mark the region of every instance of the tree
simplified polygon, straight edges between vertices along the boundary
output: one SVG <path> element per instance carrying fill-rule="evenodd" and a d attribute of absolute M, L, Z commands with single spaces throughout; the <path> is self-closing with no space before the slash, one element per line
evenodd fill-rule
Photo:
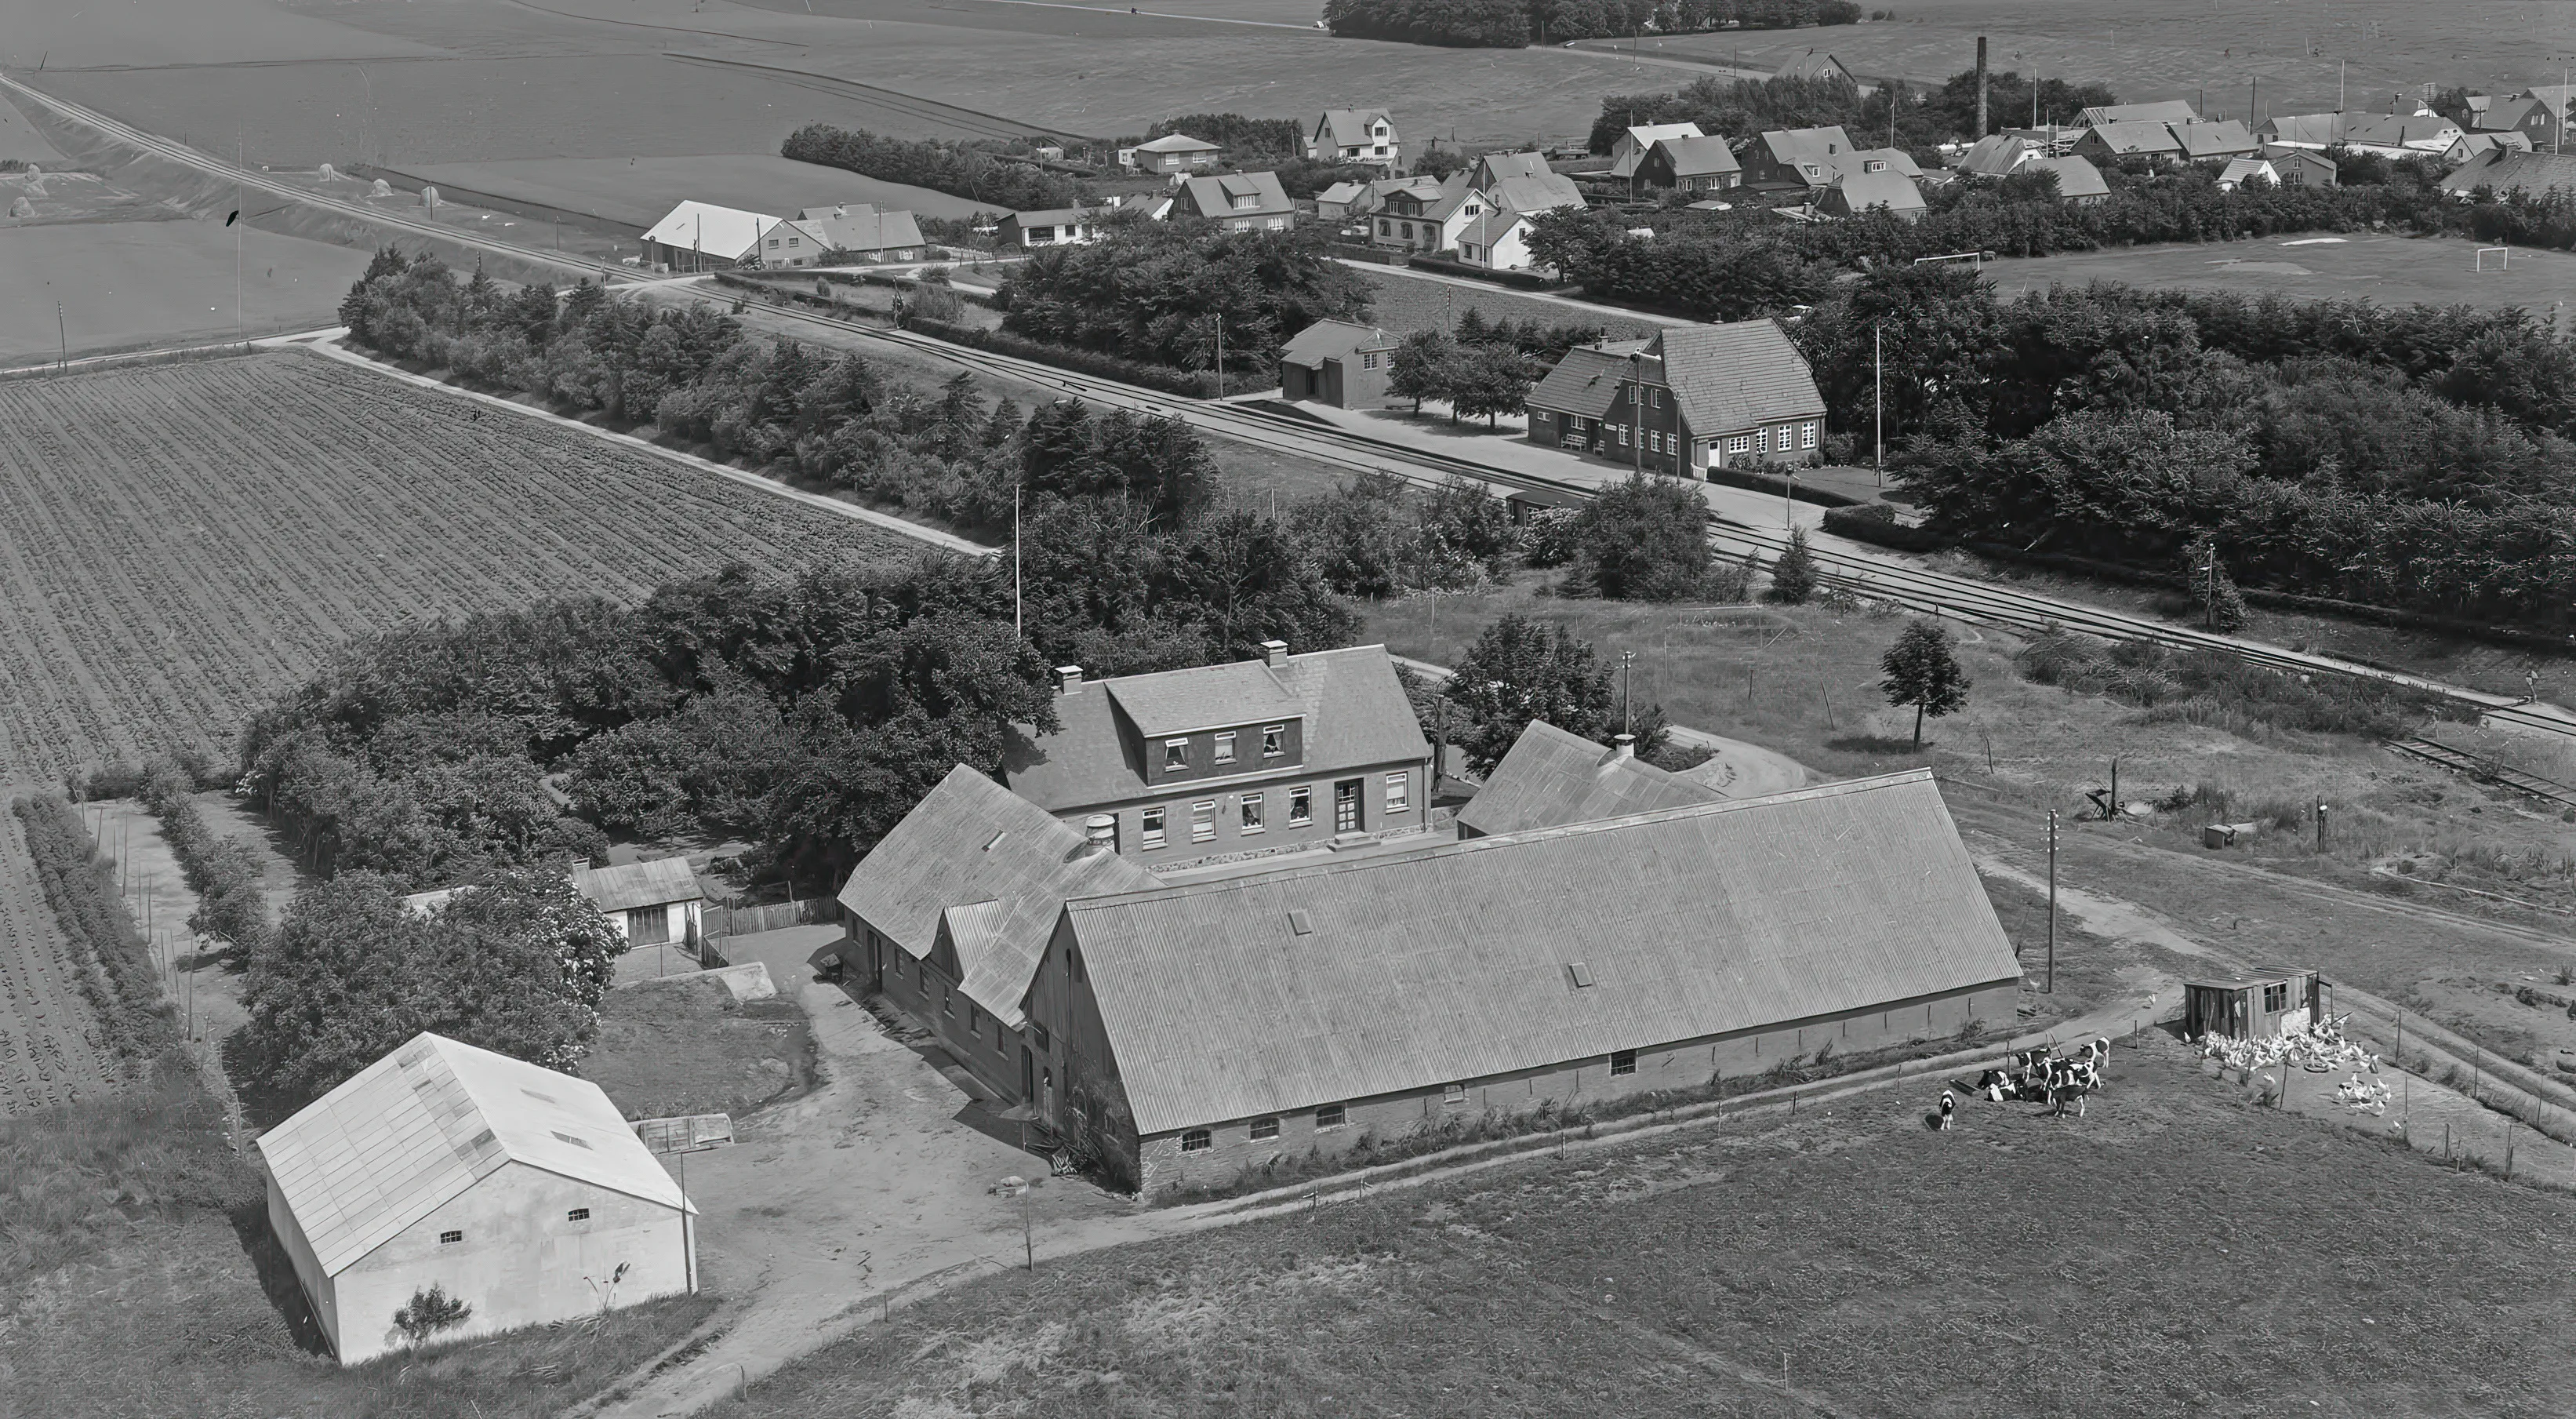
<path fill-rule="evenodd" d="M 1633 474 L 1621 483 L 1606 486 L 1577 513 L 1573 533 L 1577 565 L 1601 595 L 1616 599 L 1678 601 L 1699 592 L 1712 557 L 1706 535 L 1709 507 L 1687 480 Z"/>
<path fill-rule="evenodd" d="M 2215 538 L 2205 534 L 2193 539 L 2185 549 L 2180 570 L 2186 578 L 2201 621 L 2207 629 L 2230 634 L 2243 628 L 2247 614 L 2243 597 L 2218 552 Z"/>
<path fill-rule="evenodd" d="M 1520 412 L 1533 382 L 1527 359 L 1512 344 L 1486 342 L 1461 349 L 1450 391 L 1453 414 L 1471 418 L 1482 414 L 1493 428 L 1499 414 Z"/>
<path fill-rule="evenodd" d="M 1920 748 L 1924 716 L 1941 717 L 1965 707 L 1971 682 L 1959 664 L 1948 633 L 1935 623 L 1917 620 L 1908 625 L 1881 660 L 1884 677 L 1880 685 L 1892 707 L 1914 706 L 1916 713 L 1912 743 Z"/>
<path fill-rule="evenodd" d="M 1442 687 L 1442 694 L 1464 713 L 1451 719 L 1451 740 L 1465 752 L 1470 773 L 1489 774 L 1532 720 L 1540 718 L 1561 729 L 1605 743 L 1622 731 L 1621 697 L 1612 671 L 1600 662 L 1594 647 L 1565 630 L 1512 612 L 1485 629 Z M 1624 716 L 1639 753 L 1650 754 L 1661 748 L 1669 732 L 1659 705 L 1647 704 Z"/>
<path fill-rule="evenodd" d="M 1450 398 L 1455 382 L 1458 360 L 1457 349 L 1447 334 L 1433 329 L 1408 333 L 1392 356 L 1388 386 L 1390 394 L 1413 400 L 1415 414 L 1419 415 L 1424 400 Z"/>
<path fill-rule="evenodd" d="M 1773 567 L 1771 584 L 1767 594 L 1768 599 L 1778 604 L 1799 605 L 1806 603 L 1813 595 L 1817 582 L 1812 553 L 1804 527 L 1792 528 L 1788 544 Z"/>
<path fill-rule="evenodd" d="M 408 1302 L 394 1313 L 391 1324 L 408 1342 L 417 1345 L 444 1331 L 464 1324 L 473 1315 L 473 1307 L 461 1299 L 448 1296 L 440 1283 L 435 1283 L 424 1289 L 416 1290 Z"/>

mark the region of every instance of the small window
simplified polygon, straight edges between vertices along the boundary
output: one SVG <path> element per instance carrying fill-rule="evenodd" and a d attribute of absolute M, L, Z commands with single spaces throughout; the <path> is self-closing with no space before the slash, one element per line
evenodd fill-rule
<path fill-rule="evenodd" d="M 573 1222 L 587 1221 L 591 1215 L 590 1209 L 584 1207 L 570 1209 L 567 1213 L 567 1220 Z"/>
<path fill-rule="evenodd" d="M 794 249 L 800 245 L 800 239 L 794 236 L 791 236 L 786 239 L 787 246 Z"/>
<path fill-rule="evenodd" d="M 1326 1104 L 1318 1107 L 1315 1112 L 1315 1127 L 1318 1131 L 1342 1127 L 1346 1121 L 1346 1110 L 1343 1104 Z"/>
<path fill-rule="evenodd" d="M 1362 352 L 1362 369 L 1367 370 L 1374 370 L 1379 367 L 1380 355 L 1376 352 Z"/>
<path fill-rule="evenodd" d="M 1209 1151 L 1212 1147 L 1212 1135 L 1209 1129 L 1194 1129 L 1183 1132 L 1181 1142 L 1181 1152 L 1186 1153 Z"/>
<path fill-rule="evenodd" d="M 1817 445 L 1818 437 L 1818 427 L 1816 422 L 1810 421 L 1801 424 L 1801 448 L 1813 450 Z"/>
<path fill-rule="evenodd" d="M 2275 984 L 2264 987 L 2264 1008 L 2267 1013 L 2277 1013 L 2287 1010 L 2289 1001 L 2289 990 L 2287 984 Z"/>
<path fill-rule="evenodd" d="M 1382 218 L 1377 224 L 1379 236 L 1388 236 L 1392 234 L 1392 223 Z"/>
<path fill-rule="evenodd" d="M 1651 406 L 1660 410 L 1663 404 L 1661 387 L 1656 387 L 1651 392 Z"/>
<path fill-rule="evenodd" d="M 1463 1083 L 1451 1083 L 1444 1086 L 1443 1102 L 1444 1107 L 1453 1108 L 1463 1107 L 1467 1101 L 1467 1086 Z"/>
<path fill-rule="evenodd" d="M 1187 769 L 1189 762 L 1189 740 L 1185 738 L 1165 740 L 1164 747 L 1165 753 L 1164 768 L 1167 773 Z"/>
<path fill-rule="evenodd" d="M 1298 787 L 1290 790 L 1288 800 L 1288 824 L 1292 827 L 1310 824 L 1312 820 L 1312 787 Z"/>
<path fill-rule="evenodd" d="M 776 237 L 771 237 L 767 239 L 767 246 L 772 249 L 778 248 L 781 244 L 780 239 Z"/>
<path fill-rule="evenodd" d="M 441 1233 L 439 1237 L 439 1245 L 460 1244 L 464 1239 L 464 1233 L 460 1230 L 448 1230 Z"/>
<path fill-rule="evenodd" d="M 1239 833 L 1246 835 L 1260 834 L 1266 831 L 1264 797 L 1260 792 L 1241 795 L 1239 802 Z"/>
<path fill-rule="evenodd" d="M 970 1035 L 979 1034 L 981 1029 L 980 1008 L 970 999 L 967 1014 L 968 1026 Z"/>
<path fill-rule="evenodd" d="M 1284 726 L 1267 726 L 1262 731 L 1262 754 L 1265 759 L 1279 757 L 1284 754 Z"/>
<path fill-rule="evenodd" d="M 1634 1075 L 1636 1071 L 1637 1062 L 1636 1050 L 1614 1051 L 1610 1056 L 1609 1071 L 1612 1076 Z"/>
<path fill-rule="evenodd" d="M 1048 1030 L 1043 1024 L 1032 1021 L 1030 1025 L 1031 1037 L 1035 1049 L 1042 1053 L 1051 1052 L 1051 1036 Z"/>
<path fill-rule="evenodd" d="M 1194 843 L 1212 841 L 1216 835 L 1215 822 L 1216 803 L 1212 801 L 1203 801 L 1191 805 L 1191 838 Z"/>
<path fill-rule="evenodd" d="M 953 1018 L 954 1014 L 952 994 L 949 987 L 943 982 L 941 993 L 941 1006 L 943 1014 Z"/>
<path fill-rule="evenodd" d="M 1397 772 L 1387 774 L 1385 778 L 1386 803 L 1385 810 L 1389 814 L 1409 812 L 1409 772 Z"/>
<path fill-rule="evenodd" d="M 1165 810 L 1159 806 L 1141 810 L 1141 844 L 1144 849 L 1155 849 L 1165 845 Z"/>
<path fill-rule="evenodd" d="M 1229 731 L 1216 734 L 1214 741 L 1213 761 L 1218 764 L 1228 764 L 1234 762 L 1237 735 L 1233 732 Z"/>
<path fill-rule="evenodd" d="M 1249 1136 L 1252 1142 L 1276 1141 L 1280 1134 L 1280 1121 L 1276 1117 L 1253 1120 L 1249 1127 Z"/>

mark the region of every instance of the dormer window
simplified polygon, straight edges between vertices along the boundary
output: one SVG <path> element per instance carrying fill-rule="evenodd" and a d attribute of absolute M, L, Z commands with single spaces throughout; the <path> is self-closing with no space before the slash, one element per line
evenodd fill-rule
<path fill-rule="evenodd" d="M 1233 199 L 1233 207 L 1238 210 L 1246 210 L 1255 208 L 1258 204 L 1258 196 L 1252 194 L 1236 195 Z"/>
<path fill-rule="evenodd" d="M 1186 771 L 1189 765 L 1189 752 L 1190 742 L 1187 738 L 1169 739 L 1164 742 L 1164 772 Z"/>

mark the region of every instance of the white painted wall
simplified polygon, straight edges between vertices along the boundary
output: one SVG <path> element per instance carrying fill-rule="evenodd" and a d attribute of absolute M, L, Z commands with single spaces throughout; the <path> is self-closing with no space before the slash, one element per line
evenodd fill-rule
<path fill-rule="evenodd" d="M 273 1229 L 290 1259 L 308 1303 L 325 1335 L 336 1351 L 340 1342 L 336 1322 L 335 1290 L 333 1278 L 323 1274 L 309 1241 L 263 1163 L 262 1174 L 267 1183 L 268 1213 Z"/>
<path fill-rule="evenodd" d="M 343 1364 L 361 1361 L 403 1344 L 391 1318 L 417 1291 L 436 1283 L 474 1308 L 466 1325 L 435 1337 L 439 1341 L 576 1317 L 694 1289 L 693 1237 L 679 1212 L 667 1207 L 513 1161 L 343 1271 L 336 1279 L 335 1316 L 327 1322 Z M 441 1245 L 437 1238 L 450 1229 L 464 1233 L 462 1242 Z M 587 1207 L 591 1216 L 579 1222 L 567 1220 L 569 1210 Z M 621 1281 L 609 1282 L 621 1262 L 628 1268 Z"/>

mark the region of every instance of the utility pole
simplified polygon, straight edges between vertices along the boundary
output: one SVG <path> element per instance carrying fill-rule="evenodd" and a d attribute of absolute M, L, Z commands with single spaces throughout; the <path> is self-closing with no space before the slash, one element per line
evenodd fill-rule
<path fill-rule="evenodd" d="M 58 339 L 60 350 L 58 361 L 58 372 L 67 368 L 67 332 L 64 320 L 62 303 L 57 301 Z"/>
<path fill-rule="evenodd" d="M 2054 957 L 2057 921 L 2057 898 L 2056 875 L 2057 851 L 2057 812 L 2052 808 L 2048 813 L 2047 861 L 2048 865 L 2048 894 L 2046 964 L 2044 993 L 2053 994 Z"/>
<path fill-rule="evenodd" d="M 1633 679 L 1633 662 L 1636 656 L 1632 650 L 1622 650 L 1621 655 L 1622 682 L 1621 687 L 1621 734 L 1632 734 L 1631 713 L 1631 690 Z"/>
<path fill-rule="evenodd" d="M 1634 476 L 1642 478 L 1642 454 L 1644 443 L 1643 414 L 1644 404 L 1642 382 L 1642 355 L 1633 351 L 1629 357 L 1631 365 L 1631 378 L 1629 388 L 1630 427 Z"/>
<path fill-rule="evenodd" d="M 1221 312 L 1212 313 L 1212 319 L 1215 325 L 1216 367 L 1216 391 L 1218 399 L 1223 399 L 1224 393 L 1223 333 Z"/>
<path fill-rule="evenodd" d="M 1013 537 L 1014 638 L 1023 635 L 1023 620 L 1022 597 L 1023 592 L 1021 516 L 1023 483 L 1015 478 L 1014 489 Z"/>
<path fill-rule="evenodd" d="M 1873 322 L 1873 382 L 1876 431 L 1875 435 L 1877 479 L 1878 486 L 1884 488 L 1884 414 L 1883 391 L 1883 340 L 1881 323 Z"/>

